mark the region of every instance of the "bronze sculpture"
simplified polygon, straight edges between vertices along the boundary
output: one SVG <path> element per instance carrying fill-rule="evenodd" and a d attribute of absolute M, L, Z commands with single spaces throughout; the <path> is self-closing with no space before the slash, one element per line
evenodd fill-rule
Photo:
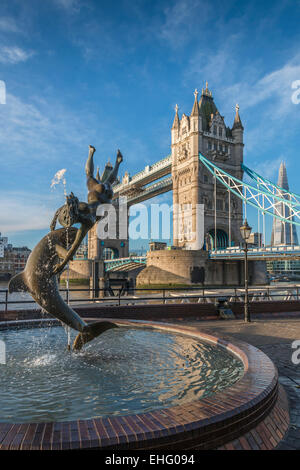
<path fill-rule="evenodd" d="M 94 146 L 89 146 L 89 153 L 85 168 L 87 178 L 88 198 L 88 203 L 80 202 L 72 193 L 67 197 L 66 204 L 57 210 L 51 223 L 50 227 L 51 231 L 55 229 L 57 218 L 63 226 L 67 228 L 77 223 L 81 224 L 74 241 L 71 247 L 61 263 L 54 268 L 54 273 L 59 274 L 73 257 L 84 238 L 88 232 L 99 219 L 96 214 L 98 206 L 103 203 L 111 203 L 113 195 L 112 183 L 116 180 L 119 167 L 124 158 L 118 149 L 115 167 L 110 172 L 105 169 L 99 181 L 93 176 L 94 172 L 94 168 L 93 157 L 95 150 Z"/>
<path fill-rule="evenodd" d="M 35 301 L 48 313 L 79 332 L 73 344 L 73 349 L 80 349 L 86 343 L 108 329 L 117 327 L 114 323 L 102 321 L 90 324 L 85 323 L 75 311 L 67 305 L 60 295 L 57 280 L 57 276 L 73 257 L 80 244 L 88 232 L 99 219 L 97 215 L 97 207 L 102 203 L 111 203 L 113 195 L 112 184 L 116 180 L 119 166 L 123 160 L 122 153 L 118 150 L 115 167 L 109 171 L 105 169 L 101 178 L 96 180 L 93 175 L 94 171 L 93 156 L 96 149 L 90 145 L 88 158 L 85 169 L 87 178 L 88 196 L 88 203 L 81 202 L 71 193 L 66 199 L 65 205 L 58 209 L 55 214 L 50 226 L 51 231 L 36 245 L 29 257 L 24 271 L 14 276 L 9 282 L 9 292 L 24 291 L 30 292 Z M 55 229 L 57 219 L 64 228 Z M 77 223 L 81 223 L 79 229 L 72 226 Z"/>

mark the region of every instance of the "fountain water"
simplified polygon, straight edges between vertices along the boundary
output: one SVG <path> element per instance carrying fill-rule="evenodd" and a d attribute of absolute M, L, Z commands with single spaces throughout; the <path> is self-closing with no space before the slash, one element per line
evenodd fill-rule
<path fill-rule="evenodd" d="M 135 328 L 131 326 L 109 331 L 89 344 L 79 353 L 64 354 L 65 342 L 64 330 L 58 326 L 21 330 L 9 330 L 2 333 L 8 349 L 7 365 L 0 377 L 1 420 L 12 422 L 26 422 L 61 421 L 114 415 L 118 416 L 145 412 L 170 406 L 185 404 L 197 399 L 209 396 L 235 383 L 243 374 L 243 365 L 241 361 L 222 349 L 179 334 L 175 335 L 148 329 Z"/>
<path fill-rule="evenodd" d="M 64 193 L 65 197 L 67 195 L 66 186 L 66 181 L 65 177 L 66 169 L 60 169 L 62 170 L 58 170 L 54 176 L 51 182 L 51 186 L 49 187 L 53 188 L 61 182 L 63 183 L 64 187 Z"/>

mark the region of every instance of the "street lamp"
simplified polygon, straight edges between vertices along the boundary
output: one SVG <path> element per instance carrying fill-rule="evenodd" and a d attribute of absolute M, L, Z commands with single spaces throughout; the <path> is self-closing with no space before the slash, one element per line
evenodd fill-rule
<path fill-rule="evenodd" d="M 245 322 L 250 322 L 249 302 L 248 297 L 248 259 L 247 255 L 248 251 L 248 244 L 247 242 L 250 236 L 252 228 L 248 225 L 246 218 L 243 225 L 240 229 L 242 237 L 245 243 L 244 251 L 245 253 L 245 259 L 244 263 L 245 267 L 245 291 L 244 312 L 244 318 Z"/>

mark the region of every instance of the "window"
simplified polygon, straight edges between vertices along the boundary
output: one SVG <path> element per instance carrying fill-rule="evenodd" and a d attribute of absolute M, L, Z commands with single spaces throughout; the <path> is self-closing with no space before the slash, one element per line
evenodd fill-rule
<path fill-rule="evenodd" d="M 217 135 L 217 127 L 215 124 L 213 127 L 213 134 L 216 135 Z"/>
<path fill-rule="evenodd" d="M 208 148 L 207 146 L 208 150 L 211 150 L 212 146 L 211 141 L 208 141 Z"/>
<path fill-rule="evenodd" d="M 219 127 L 219 137 L 222 137 L 223 133 L 222 127 Z"/>
<path fill-rule="evenodd" d="M 103 253 L 103 257 L 105 260 L 109 260 L 114 258 L 114 253 L 112 249 L 110 248 L 104 248 Z"/>

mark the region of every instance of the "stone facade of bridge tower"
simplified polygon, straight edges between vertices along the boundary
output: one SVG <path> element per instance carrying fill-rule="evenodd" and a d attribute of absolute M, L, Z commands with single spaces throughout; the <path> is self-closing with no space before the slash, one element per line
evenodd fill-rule
<path fill-rule="evenodd" d="M 243 220 L 242 201 L 228 192 L 221 183 L 216 182 L 216 205 L 215 201 L 215 178 L 203 165 L 198 159 L 199 151 L 207 158 L 232 175 L 242 180 L 241 164 L 243 160 L 243 128 L 239 113 L 238 105 L 236 105 L 236 112 L 232 128 L 225 125 L 224 118 L 219 112 L 216 106 L 211 92 L 206 84 L 199 101 L 197 89 L 194 94 L 195 98 L 190 116 L 183 113 L 180 119 L 177 105 L 171 132 L 172 166 L 173 194 L 173 205 L 180 210 L 174 211 L 173 230 L 174 237 L 173 242 L 175 246 L 193 250 L 201 248 L 197 242 L 196 204 L 204 204 L 204 248 L 215 248 L 215 238 L 217 238 L 217 248 L 235 245 L 241 241 L 240 230 Z"/>

